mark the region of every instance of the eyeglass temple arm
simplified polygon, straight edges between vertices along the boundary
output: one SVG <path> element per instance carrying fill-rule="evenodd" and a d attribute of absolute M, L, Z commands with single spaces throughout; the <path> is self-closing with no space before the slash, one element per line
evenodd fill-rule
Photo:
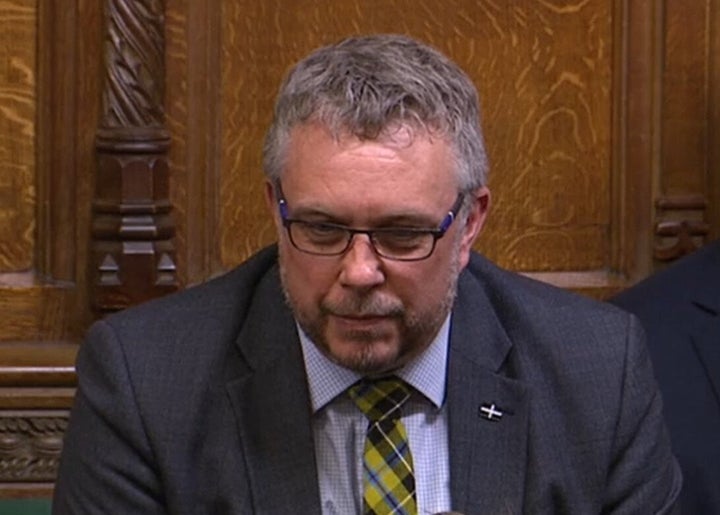
<path fill-rule="evenodd" d="M 450 226 L 454 221 L 462 205 L 464 198 L 463 193 L 459 193 L 457 198 L 454 204 L 451 209 L 441 223 L 438 230 L 443 233 L 447 231 Z"/>
<path fill-rule="evenodd" d="M 275 195 L 278 205 L 279 213 L 284 223 L 288 218 L 289 214 L 286 200 L 284 198 L 284 194 L 282 190 L 281 184 L 279 179 L 273 180 L 273 186 Z"/>

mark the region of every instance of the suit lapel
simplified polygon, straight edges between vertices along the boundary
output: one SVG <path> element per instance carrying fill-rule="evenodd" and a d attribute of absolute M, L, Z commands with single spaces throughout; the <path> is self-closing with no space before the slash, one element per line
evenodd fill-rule
<path fill-rule="evenodd" d="M 520 512 L 525 479 L 528 420 L 528 400 L 523 384 L 504 375 L 502 368 L 512 344 L 496 317 L 489 299 L 476 281 L 461 277 L 451 331 L 447 398 L 449 414 L 451 489 L 454 509 L 470 513 L 499 513 Z M 233 373 L 226 386 L 236 417 L 242 456 L 245 462 L 256 513 L 321 513 L 315 460 L 309 396 L 301 351 L 292 315 L 284 303 L 276 271 L 259 285 L 238 339 L 238 346 L 247 366 L 246 370 Z M 499 421 L 489 420 L 480 409 L 493 407 L 503 413 Z"/>
<path fill-rule="evenodd" d="M 451 487 L 454 510 L 471 513 L 520 513 L 524 484 L 528 423 L 528 402 L 523 384 L 503 375 L 501 368 L 512 344 L 496 317 L 489 300 L 475 281 L 461 281 L 456 307 L 453 314 L 448 382 L 448 403 L 450 427 Z M 490 409 L 501 412 L 502 417 L 486 413 Z"/>
<path fill-rule="evenodd" d="M 260 284 L 238 339 L 238 345 L 249 369 L 227 383 L 227 390 L 235 412 L 240 440 L 252 492 L 255 513 L 320 513 L 320 506 L 311 421 L 310 403 L 301 351 L 292 316 L 283 302 L 278 279 L 276 272 Z"/>

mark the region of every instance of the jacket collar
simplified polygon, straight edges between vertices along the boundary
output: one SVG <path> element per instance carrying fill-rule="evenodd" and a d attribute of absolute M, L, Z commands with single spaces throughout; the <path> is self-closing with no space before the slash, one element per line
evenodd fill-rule
<path fill-rule="evenodd" d="M 227 389 L 235 414 L 242 456 L 245 462 L 253 495 L 254 513 L 321 513 L 311 420 L 310 401 L 299 342 L 292 314 L 284 302 L 276 266 L 258 284 L 237 343 L 248 368 L 227 383 Z"/>
<path fill-rule="evenodd" d="M 449 369 L 448 396 L 451 472 L 451 486 L 454 509 L 470 513 L 514 513 L 522 511 L 522 496 L 518 495 L 524 488 L 528 423 L 528 404 L 524 384 L 503 374 L 503 366 L 512 345 L 479 281 L 472 277 L 466 277 L 459 282 L 458 301 L 453 315 Z"/>
<path fill-rule="evenodd" d="M 454 509 L 471 513 L 520 512 L 522 499 L 517 493 L 523 491 L 528 423 L 528 402 L 523 384 L 504 375 L 503 366 L 512 345 L 479 281 L 466 271 L 460 277 L 451 330 L 447 389 L 449 416 L 451 487 Z M 235 412 L 242 449 L 254 495 L 255 512 L 321 513 L 311 420 L 311 405 L 300 346 L 292 313 L 284 302 L 276 267 L 260 282 L 236 344 L 249 368 L 228 382 L 227 389 Z M 502 416 L 490 415 L 489 410 L 501 412 Z"/>

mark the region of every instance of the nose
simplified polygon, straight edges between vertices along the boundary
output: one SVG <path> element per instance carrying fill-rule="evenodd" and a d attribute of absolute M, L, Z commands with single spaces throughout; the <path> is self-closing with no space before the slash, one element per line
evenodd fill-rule
<path fill-rule="evenodd" d="M 374 250 L 368 235 L 364 234 L 355 234 L 349 248 L 342 257 L 342 268 L 340 276 L 341 283 L 345 286 L 362 289 L 368 289 L 383 283 L 385 279 L 381 260 Z"/>

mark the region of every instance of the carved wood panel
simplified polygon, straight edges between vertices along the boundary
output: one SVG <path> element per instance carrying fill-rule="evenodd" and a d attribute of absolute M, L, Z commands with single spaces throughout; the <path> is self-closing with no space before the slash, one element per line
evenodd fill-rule
<path fill-rule="evenodd" d="M 56 476 L 62 445 L 62 438 L 68 422 L 68 411 L 45 412 L 41 414 L 36 411 L 26 410 L 17 411 L 4 409 L 0 414 L 0 480 L 7 482 L 53 482 Z"/>
<path fill-rule="evenodd" d="M 717 93 L 712 92 L 719 87 L 713 82 L 713 66 L 718 64 L 712 50 L 718 48 L 719 26 L 710 22 L 714 17 L 717 21 L 720 1 L 708 0 L 689 3 L 676 0 L 665 0 L 661 13 L 664 30 L 661 37 L 662 77 L 660 92 L 660 161 L 662 165 L 656 177 L 654 225 L 655 235 L 653 255 L 658 268 L 697 249 L 710 237 L 720 235 L 720 220 L 714 219 L 716 227 L 712 229 L 713 211 L 707 208 L 714 196 L 712 189 L 718 185 L 717 178 L 720 174 L 719 162 L 711 160 L 712 148 L 720 143 L 717 131 L 719 120 L 711 114 L 719 108 L 712 103 L 718 101 Z"/>
<path fill-rule="evenodd" d="M 94 308 L 101 313 L 116 311 L 176 290 L 178 286 L 174 243 L 175 228 L 169 197 L 169 171 L 167 157 L 170 139 L 164 124 L 165 45 L 164 30 L 164 2 L 156 0 L 107 0 L 105 4 L 105 79 L 103 91 L 103 114 L 97 136 L 98 169 L 92 219 L 93 252 L 92 301 Z"/>
<path fill-rule="evenodd" d="M 51 494 L 62 447 L 62 439 L 67 423 L 74 393 L 75 377 L 73 363 L 77 346 L 73 344 L 56 342 L 27 344 L 0 343 L 0 441 L 0 498 L 11 497 L 40 496 L 47 497 Z"/>

